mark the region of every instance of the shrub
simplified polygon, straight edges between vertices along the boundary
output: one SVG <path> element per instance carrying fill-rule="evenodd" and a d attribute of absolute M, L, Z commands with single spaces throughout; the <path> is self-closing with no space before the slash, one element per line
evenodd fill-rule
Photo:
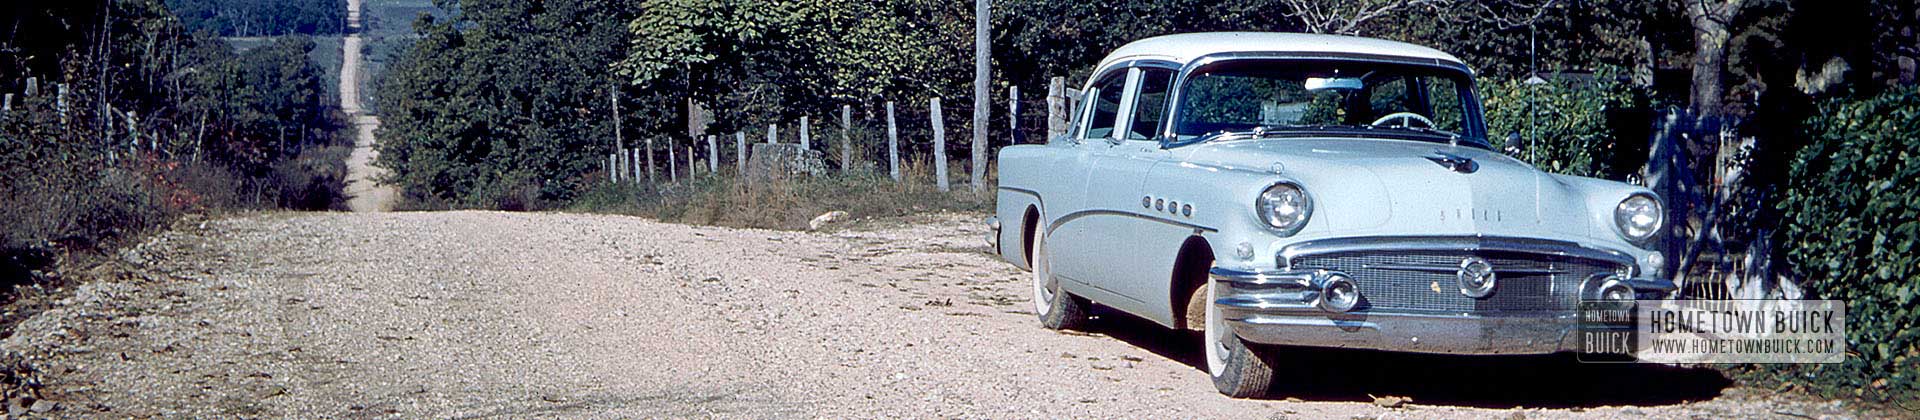
<path fill-rule="evenodd" d="M 1920 89 L 1907 87 L 1857 101 L 1836 100 L 1822 104 L 1818 113 L 1806 122 L 1804 132 L 1809 143 L 1790 161 L 1789 178 L 1777 207 L 1784 214 L 1778 241 L 1791 268 L 1804 277 L 1807 293 L 1818 298 L 1847 300 L 1849 356 L 1844 364 L 1809 367 L 1823 390 L 1852 390 L 1857 395 L 1873 392 L 1883 400 L 1896 394 L 1910 397 L 1920 385 L 1920 311 L 1920 255 L 1920 190 L 1920 140 Z"/>
<path fill-rule="evenodd" d="M 1523 80 L 1484 80 L 1480 88 L 1490 140 L 1494 146 L 1524 160 L 1529 158 L 1522 146 L 1532 149 L 1532 163 L 1544 170 L 1555 173 L 1604 178 L 1620 178 L 1616 171 L 1628 169 L 1614 165 L 1622 140 L 1608 118 L 1609 110 L 1635 104 L 1635 96 L 1629 88 L 1603 72 L 1591 80 L 1555 80 L 1544 84 L 1530 85 Z M 1536 140 L 1519 144 L 1509 144 L 1509 133 Z M 1644 119 L 1632 123 L 1645 124 Z"/>
<path fill-rule="evenodd" d="M 345 162 L 352 149 L 347 146 L 333 146 L 306 149 L 292 159 L 277 162 L 273 165 L 268 187 L 277 192 L 279 205 L 283 208 L 310 211 L 344 210 L 346 197 L 344 193 L 347 171 Z"/>

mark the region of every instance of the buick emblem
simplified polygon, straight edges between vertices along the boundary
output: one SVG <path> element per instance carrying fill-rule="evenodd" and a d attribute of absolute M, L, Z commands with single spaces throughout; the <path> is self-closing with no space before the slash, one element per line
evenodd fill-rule
<path fill-rule="evenodd" d="M 1469 297 L 1478 298 L 1484 298 L 1492 294 L 1495 288 L 1496 276 L 1493 265 L 1481 257 L 1470 256 L 1463 259 L 1460 264 L 1457 276 L 1461 292 Z"/>

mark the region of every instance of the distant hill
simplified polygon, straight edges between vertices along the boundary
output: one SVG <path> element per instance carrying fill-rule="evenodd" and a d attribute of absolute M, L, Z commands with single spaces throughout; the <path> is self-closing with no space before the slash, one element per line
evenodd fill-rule
<path fill-rule="evenodd" d="M 190 31 L 210 31 L 225 37 L 245 37 L 296 34 L 319 35 L 335 35 L 346 31 L 346 0 L 166 0 L 167 6 L 177 14 Z"/>

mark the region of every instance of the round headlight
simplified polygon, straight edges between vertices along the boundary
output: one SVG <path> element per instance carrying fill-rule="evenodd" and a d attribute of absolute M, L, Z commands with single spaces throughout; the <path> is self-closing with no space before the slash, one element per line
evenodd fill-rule
<path fill-rule="evenodd" d="M 1256 202 L 1256 210 L 1260 219 L 1285 236 L 1293 235 L 1306 225 L 1312 213 L 1312 203 L 1307 194 L 1296 185 L 1289 183 L 1280 183 L 1272 186 L 1261 193 Z"/>
<path fill-rule="evenodd" d="M 1662 227 L 1664 220 L 1664 214 L 1661 204 L 1650 195 L 1638 194 L 1625 199 L 1616 207 L 1614 218 L 1620 233 L 1629 241 L 1638 242 L 1644 241 L 1654 236 Z"/>

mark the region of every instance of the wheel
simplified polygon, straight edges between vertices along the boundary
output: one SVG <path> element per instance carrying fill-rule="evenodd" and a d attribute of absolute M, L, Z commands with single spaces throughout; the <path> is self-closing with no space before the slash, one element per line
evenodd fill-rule
<path fill-rule="evenodd" d="M 1222 394 L 1235 398 L 1257 397 L 1266 394 L 1271 384 L 1274 371 L 1262 350 L 1251 347 L 1231 331 L 1231 327 L 1221 319 L 1220 310 L 1211 302 L 1217 299 L 1213 280 L 1209 280 L 1206 294 L 1207 298 L 1205 327 L 1203 331 L 1207 368 L 1216 387 Z"/>
<path fill-rule="evenodd" d="M 1056 330 L 1080 328 L 1086 324 L 1089 302 L 1061 290 L 1055 277 L 1050 272 L 1050 254 L 1046 247 L 1044 227 L 1037 227 L 1028 236 L 1033 254 L 1032 262 L 1031 260 L 1035 310 L 1042 325 L 1047 328 Z"/>

